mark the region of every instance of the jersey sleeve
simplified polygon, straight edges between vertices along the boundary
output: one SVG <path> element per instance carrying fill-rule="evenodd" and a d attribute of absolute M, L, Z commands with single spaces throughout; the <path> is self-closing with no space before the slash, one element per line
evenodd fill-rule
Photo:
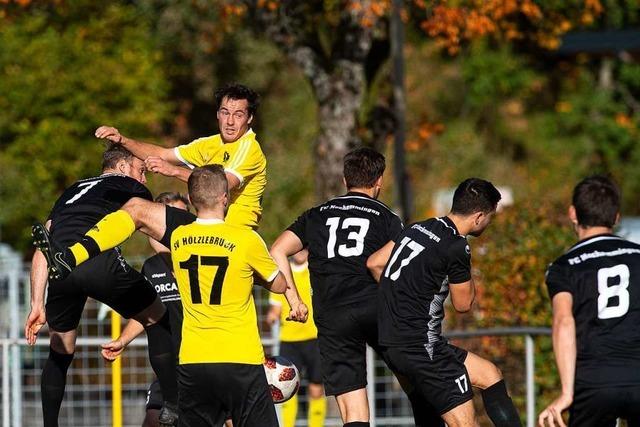
<path fill-rule="evenodd" d="M 206 137 L 207 138 L 199 138 L 188 144 L 178 146 L 174 148 L 174 153 L 179 160 L 187 166 L 192 169 L 198 166 L 202 166 L 208 164 L 210 157 L 210 150 L 208 150 L 206 146 L 210 138 Z"/>
<path fill-rule="evenodd" d="M 269 304 L 281 307 L 286 307 L 287 305 L 286 297 L 282 294 L 269 293 Z"/>
<path fill-rule="evenodd" d="M 471 254 L 470 247 L 466 239 L 458 239 L 451 245 L 449 253 L 449 266 L 448 273 L 449 283 L 457 284 L 471 280 Z"/>
<path fill-rule="evenodd" d="M 271 256 L 263 239 L 254 231 L 250 231 L 253 242 L 246 254 L 247 262 L 254 271 L 256 273 L 263 279 L 268 282 L 270 282 L 274 280 L 279 272 L 277 265 Z"/>
<path fill-rule="evenodd" d="M 550 264 L 545 275 L 545 279 L 550 298 L 551 300 L 557 293 L 564 292 L 568 292 L 573 294 L 573 289 L 566 270 L 560 263 L 556 262 Z"/>
<path fill-rule="evenodd" d="M 295 234 L 302 241 L 303 247 L 307 247 L 308 243 L 306 235 L 306 231 L 309 213 L 311 211 L 306 211 L 295 220 L 287 229 Z"/>
<path fill-rule="evenodd" d="M 131 197 L 137 197 L 145 199 L 153 202 L 153 198 L 152 194 L 149 189 L 140 183 L 136 181 L 134 181 L 132 186 L 131 193 Z"/>
<path fill-rule="evenodd" d="M 397 215 L 392 215 L 390 221 L 388 229 L 388 241 L 395 241 L 404 229 L 404 225 L 401 219 Z"/>
<path fill-rule="evenodd" d="M 240 146 L 230 159 L 225 168 L 225 172 L 231 173 L 238 178 L 241 186 L 245 183 L 244 182 L 265 169 L 266 167 L 266 159 L 259 145 L 255 140 L 247 139 L 242 141 Z"/>

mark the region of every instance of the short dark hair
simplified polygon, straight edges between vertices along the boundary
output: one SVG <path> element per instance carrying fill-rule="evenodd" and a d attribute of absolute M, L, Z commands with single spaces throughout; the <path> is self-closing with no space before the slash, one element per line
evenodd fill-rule
<path fill-rule="evenodd" d="M 204 208 L 213 208 L 216 204 L 215 198 L 224 192 L 228 192 L 228 184 L 225 172 L 223 166 L 218 164 L 214 164 L 195 168 L 189 177 L 188 182 L 188 189 L 191 202 L 197 210 Z"/>
<path fill-rule="evenodd" d="M 188 199 L 179 192 L 164 192 L 155 197 L 155 202 L 165 204 L 165 205 L 178 202 L 181 202 L 185 204 L 188 211 L 190 203 Z"/>
<path fill-rule="evenodd" d="M 115 168 L 120 160 L 123 159 L 130 163 L 133 159 L 133 154 L 127 149 L 123 145 L 114 143 L 110 145 L 104 153 L 103 152 L 102 170 L 111 169 Z"/>
<path fill-rule="evenodd" d="M 574 189 L 572 199 L 572 203 L 576 211 L 577 219 L 579 225 L 588 227 L 601 226 L 611 228 L 615 225 L 620 209 L 621 197 L 619 188 L 610 178 L 600 175 L 595 175 L 586 178 L 579 182 Z"/>
<path fill-rule="evenodd" d="M 216 111 L 221 107 L 223 99 L 226 98 L 236 100 L 247 100 L 248 104 L 248 111 L 249 115 L 254 116 L 260 103 L 259 95 L 252 89 L 244 85 L 236 83 L 228 83 L 216 90 L 214 95 L 216 104 Z"/>
<path fill-rule="evenodd" d="M 374 149 L 363 147 L 351 151 L 344 156 L 343 174 L 345 179 L 347 188 L 372 188 L 376 182 L 383 174 L 386 168 L 385 157 Z"/>
<path fill-rule="evenodd" d="M 470 215 L 477 212 L 488 213 L 494 211 L 497 207 L 497 205 L 501 198 L 501 194 L 491 182 L 478 178 L 469 178 L 459 184 L 454 193 L 451 211 L 453 214 L 464 215 Z"/>

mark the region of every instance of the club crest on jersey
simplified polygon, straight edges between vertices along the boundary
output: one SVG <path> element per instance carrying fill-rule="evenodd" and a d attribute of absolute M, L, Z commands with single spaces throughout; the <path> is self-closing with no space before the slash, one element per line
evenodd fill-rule
<path fill-rule="evenodd" d="M 230 157 L 229 153 L 225 151 L 223 155 L 223 161 L 226 162 L 228 161 Z"/>

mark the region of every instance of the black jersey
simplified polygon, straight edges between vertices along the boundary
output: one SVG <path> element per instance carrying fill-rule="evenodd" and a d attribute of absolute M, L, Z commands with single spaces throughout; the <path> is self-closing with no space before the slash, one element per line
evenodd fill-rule
<path fill-rule="evenodd" d="M 575 321 L 577 346 L 576 383 L 588 385 L 615 385 L 640 384 L 640 245 L 636 244 L 613 235 L 600 235 L 579 242 L 549 266 L 546 275 L 546 281 L 551 299 L 560 292 L 569 292 L 573 299 L 573 313 Z"/>
<path fill-rule="evenodd" d="M 68 187 L 56 202 L 49 216 L 52 221 L 51 235 L 55 241 L 63 246 L 79 241 L 87 231 L 106 215 L 117 210 L 132 197 L 140 197 L 152 201 L 152 195 L 146 187 L 133 178 L 119 174 L 105 174 L 97 177 L 81 180 Z"/>
<path fill-rule="evenodd" d="M 449 283 L 462 283 L 471 279 L 470 250 L 466 238 L 459 234 L 453 222 L 447 217 L 429 219 L 406 228 L 397 239 L 389 260 L 383 272 L 380 285 L 380 299 L 378 319 L 380 344 L 388 346 L 424 345 L 431 357 L 434 344 L 442 340 L 441 333 L 444 314 L 444 302 L 449 293 Z"/>
<path fill-rule="evenodd" d="M 367 258 L 399 234 L 403 227 L 401 219 L 381 202 L 362 193 L 350 192 L 343 196 L 332 199 L 303 213 L 288 229 L 299 237 L 303 244 L 309 251 L 309 267 L 312 289 L 312 301 L 316 315 L 328 309 L 361 301 L 365 298 L 374 298 L 377 293 L 377 284 L 366 267 Z"/>
<path fill-rule="evenodd" d="M 169 312 L 172 337 L 178 349 L 181 339 L 181 334 L 183 315 L 182 305 L 176 281 L 171 268 L 171 258 L 169 253 L 153 255 L 145 261 L 142 268 L 142 273 L 151 283 L 154 287 L 157 293 Z"/>

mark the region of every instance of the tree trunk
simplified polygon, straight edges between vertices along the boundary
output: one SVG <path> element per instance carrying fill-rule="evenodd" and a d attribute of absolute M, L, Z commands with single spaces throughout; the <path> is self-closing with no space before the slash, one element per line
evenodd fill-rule
<path fill-rule="evenodd" d="M 357 116 L 361 103 L 365 86 L 363 68 L 362 64 L 350 62 L 343 64 L 329 79 L 321 94 L 317 92 L 318 98 L 318 111 L 319 133 L 315 143 L 314 152 L 316 164 L 315 174 L 316 194 L 319 201 L 335 196 L 344 192 L 343 177 L 343 157 L 347 152 L 361 144 L 360 140 L 357 135 Z"/>

